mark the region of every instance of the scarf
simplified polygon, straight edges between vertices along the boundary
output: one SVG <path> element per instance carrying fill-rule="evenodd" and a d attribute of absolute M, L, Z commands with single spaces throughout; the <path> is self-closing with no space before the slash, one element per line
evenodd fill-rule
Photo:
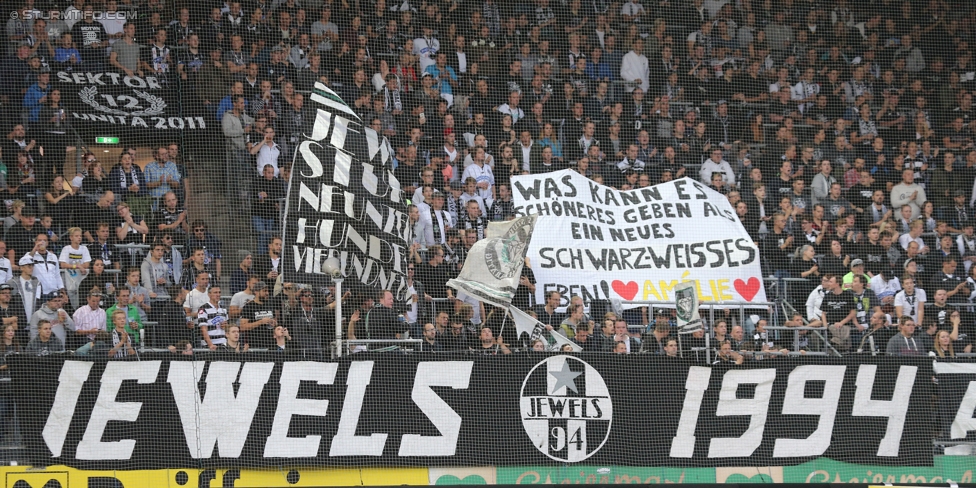
<path fill-rule="evenodd" d="M 133 184 L 141 186 L 136 173 L 134 169 L 127 174 L 120 166 L 120 184 L 123 192 L 127 191 L 128 187 Z M 128 182 L 131 178 L 131 183 Z"/>
<path fill-rule="evenodd" d="M 384 88 L 384 108 L 387 112 L 391 112 L 394 110 L 402 110 L 403 107 L 400 95 L 400 90 L 389 90 L 389 88 Z"/>
<path fill-rule="evenodd" d="M 437 212 L 443 212 L 443 210 L 436 210 L 431 206 L 429 206 L 430 210 L 431 220 L 432 224 L 435 243 L 440 244 L 444 242 L 443 233 L 441 227 L 441 222 L 447 219 L 443 215 Z M 438 219 L 439 216 L 441 220 Z"/>

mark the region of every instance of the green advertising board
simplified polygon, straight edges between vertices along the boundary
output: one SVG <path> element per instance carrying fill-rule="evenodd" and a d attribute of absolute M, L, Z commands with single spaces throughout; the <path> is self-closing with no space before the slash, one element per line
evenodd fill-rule
<path fill-rule="evenodd" d="M 700 468 L 603 466 L 553 466 L 442 468 L 430 468 L 430 484 L 595 484 L 724 483 L 861 483 L 865 484 L 946 483 L 950 481 L 961 484 L 973 483 L 973 472 L 976 468 L 976 456 L 936 456 L 932 467 L 879 466 L 851 464 L 824 458 L 794 466 Z"/>
<path fill-rule="evenodd" d="M 939 483 L 953 482 L 963 484 L 973 483 L 973 472 L 976 467 L 976 456 L 935 456 L 934 466 L 925 467 L 877 466 L 850 464 L 826 459 L 821 459 L 795 466 L 783 467 L 783 481 L 787 483 Z"/>
<path fill-rule="evenodd" d="M 580 466 L 538 466 L 534 467 L 497 467 L 497 483 L 502 484 L 619 484 L 642 483 L 646 484 L 675 483 L 693 483 L 714 484 L 716 480 L 714 468 L 663 468 Z"/>

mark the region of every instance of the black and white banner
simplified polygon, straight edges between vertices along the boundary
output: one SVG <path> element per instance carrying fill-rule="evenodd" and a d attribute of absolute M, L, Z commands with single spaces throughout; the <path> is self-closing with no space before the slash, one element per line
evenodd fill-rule
<path fill-rule="evenodd" d="M 309 98 L 317 109 L 312 134 L 306 134 L 296 151 L 284 222 L 283 264 L 285 282 L 316 283 L 325 277 L 321 264 L 333 255 L 340 259 L 347 277 L 376 288 L 391 290 L 398 299 L 406 293 L 405 255 L 412 228 L 406 209 L 405 195 L 393 174 L 392 150 L 387 139 L 363 124 L 359 118 L 337 95 L 324 85 L 317 83 Z"/>
<path fill-rule="evenodd" d="M 112 134 L 144 134 L 159 138 L 159 131 L 183 131 L 202 132 L 208 130 L 207 120 L 198 113 L 191 116 L 185 113 L 178 88 L 153 75 L 129 77 L 116 72 L 59 71 L 51 74 L 52 86 L 60 90 L 62 103 L 74 127 L 88 131 L 101 131 Z"/>
<path fill-rule="evenodd" d="M 129 361 L 80 361 L 68 356 L 11 356 L 12 388 L 33 465 L 63 464 L 88 469 L 114 469 L 281 465 L 376 466 L 527 465 L 577 463 L 646 466 L 784 466 L 822 457 L 860 464 L 932 466 L 932 360 L 869 358 L 852 360 L 805 358 L 758 361 L 741 366 L 706 367 L 656 356 L 518 354 L 507 356 L 361 353 L 335 362 L 281 361 L 281 355 L 249 354 L 196 357 L 157 355 Z M 975 391 L 966 391 L 950 406 L 971 438 Z"/>

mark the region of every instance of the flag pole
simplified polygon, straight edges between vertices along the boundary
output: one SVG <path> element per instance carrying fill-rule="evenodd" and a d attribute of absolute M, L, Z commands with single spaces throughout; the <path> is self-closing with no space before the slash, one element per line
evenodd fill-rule
<path fill-rule="evenodd" d="M 509 313 L 510 313 L 506 307 L 505 309 L 505 313 L 503 317 L 503 321 L 499 332 L 499 339 L 503 338 L 503 334 Z M 496 354 L 497 354 L 500 348 L 500 346 L 496 341 Z M 516 340 L 518 339 L 517 337 Z"/>

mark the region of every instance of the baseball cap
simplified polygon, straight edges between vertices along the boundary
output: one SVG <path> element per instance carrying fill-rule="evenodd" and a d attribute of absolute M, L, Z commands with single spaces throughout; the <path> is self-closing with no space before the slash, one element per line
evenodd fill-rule
<path fill-rule="evenodd" d="M 450 184 L 450 189 L 453 190 L 463 190 L 464 186 L 460 181 L 452 181 Z"/>
<path fill-rule="evenodd" d="M 18 263 L 20 266 L 29 265 L 33 266 L 34 264 L 33 258 L 30 255 L 26 254 L 25 255 L 21 257 Z"/>
<path fill-rule="evenodd" d="M 963 190 L 956 190 L 953 195 L 955 196 L 953 197 L 958 197 L 962 196 L 964 197 L 967 195 L 965 191 Z"/>
<path fill-rule="evenodd" d="M 11 290 L 15 289 L 14 288 L 14 287 L 6 283 L 0 283 L 0 291 Z"/>
<path fill-rule="evenodd" d="M 859 266 L 863 266 L 864 265 L 864 261 L 861 259 L 854 259 L 850 264 L 851 267 Z"/>
<path fill-rule="evenodd" d="M 267 283 L 263 281 L 259 281 L 253 285 L 252 290 L 253 291 L 255 292 L 267 289 Z"/>
<path fill-rule="evenodd" d="M 915 262 L 915 259 L 913 258 L 907 258 L 903 265 L 904 270 L 905 269 L 907 269 L 907 267 L 910 263 Z"/>

